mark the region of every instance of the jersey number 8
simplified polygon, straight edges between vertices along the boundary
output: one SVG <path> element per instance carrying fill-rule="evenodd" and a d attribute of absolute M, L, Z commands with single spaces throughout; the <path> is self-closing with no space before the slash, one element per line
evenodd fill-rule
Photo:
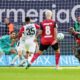
<path fill-rule="evenodd" d="M 46 35 L 50 35 L 51 34 L 50 27 L 51 26 L 46 26 L 45 31 Z"/>

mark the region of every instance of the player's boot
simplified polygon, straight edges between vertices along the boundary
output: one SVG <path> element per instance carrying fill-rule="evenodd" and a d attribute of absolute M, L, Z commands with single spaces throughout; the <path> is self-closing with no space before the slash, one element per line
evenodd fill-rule
<path fill-rule="evenodd" d="M 78 60 L 80 64 L 80 57 L 79 56 L 76 57 Z"/>
<path fill-rule="evenodd" d="M 57 70 L 61 70 L 62 68 L 58 65 L 57 64 L 55 69 Z"/>
<path fill-rule="evenodd" d="M 18 65 L 18 67 L 25 67 L 22 65 Z"/>
<path fill-rule="evenodd" d="M 14 65 L 15 64 L 10 64 L 10 67 L 13 67 Z"/>
<path fill-rule="evenodd" d="M 28 64 L 25 69 L 28 69 L 31 65 L 32 64 Z"/>
<path fill-rule="evenodd" d="M 75 55 L 75 56 L 78 60 L 80 64 L 80 54 Z"/>

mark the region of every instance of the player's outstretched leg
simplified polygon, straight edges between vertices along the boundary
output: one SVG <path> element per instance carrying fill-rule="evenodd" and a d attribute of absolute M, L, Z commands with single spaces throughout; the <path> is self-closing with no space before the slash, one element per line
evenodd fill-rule
<path fill-rule="evenodd" d="M 28 69 L 31 65 L 29 62 L 28 65 L 27 64 L 26 69 Z"/>
<path fill-rule="evenodd" d="M 31 65 L 42 53 L 42 51 L 38 51 L 38 52 L 34 54 L 30 62 L 26 67 L 27 70 Z"/>
<path fill-rule="evenodd" d="M 17 54 L 13 59 L 11 63 L 11 66 L 14 66 L 14 64 L 19 57 Z"/>
<path fill-rule="evenodd" d="M 79 47 L 75 49 L 74 54 L 77 59 L 78 59 L 78 60 L 80 64 L 80 47 Z"/>
<path fill-rule="evenodd" d="M 28 62 L 28 66 L 27 64 L 26 69 L 28 69 L 34 61 L 38 58 L 40 54 L 39 53 L 35 53 L 32 58 L 30 62 L 29 64 Z"/>
<path fill-rule="evenodd" d="M 60 69 L 59 66 L 60 54 L 60 50 L 58 50 L 55 52 L 55 56 L 56 64 L 56 69 Z"/>
<path fill-rule="evenodd" d="M 13 59 L 11 63 L 11 66 L 14 66 L 15 62 L 19 59 L 21 62 L 23 58 L 24 60 L 24 57 L 22 56 L 16 55 Z"/>
<path fill-rule="evenodd" d="M 52 45 L 53 50 L 54 48 L 55 54 L 55 59 L 56 65 L 56 69 L 59 69 L 59 65 L 60 55 L 60 49 L 58 45 L 58 43 L 54 43 L 56 44 Z"/>
<path fill-rule="evenodd" d="M 26 59 L 24 59 L 20 62 L 19 66 L 22 67 L 24 63 L 25 65 L 26 61 L 28 64 L 28 60 Z"/>

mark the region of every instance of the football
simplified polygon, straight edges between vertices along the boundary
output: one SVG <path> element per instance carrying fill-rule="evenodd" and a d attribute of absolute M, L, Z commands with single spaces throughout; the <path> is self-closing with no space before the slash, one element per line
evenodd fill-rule
<path fill-rule="evenodd" d="M 64 39 L 64 34 L 62 33 L 58 33 L 57 35 L 57 39 L 60 41 Z"/>

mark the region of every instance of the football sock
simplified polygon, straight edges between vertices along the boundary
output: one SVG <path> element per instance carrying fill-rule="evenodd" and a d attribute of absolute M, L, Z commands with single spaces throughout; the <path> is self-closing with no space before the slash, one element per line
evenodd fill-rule
<path fill-rule="evenodd" d="M 27 59 L 23 59 L 20 63 L 19 65 L 22 65 L 27 62 L 28 64 L 28 60 Z"/>
<path fill-rule="evenodd" d="M 13 59 L 11 63 L 12 64 L 14 64 L 19 57 L 17 54 Z"/>
<path fill-rule="evenodd" d="M 24 57 L 22 56 L 16 55 L 13 59 L 11 63 L 11 64 L 15 64 L 13 63 L 17 62 L 15 61 L 19 59 L 21 63 L 22 59 L 24 59 Z"/>
<path fill-rule="evenodd" d="M 39 53 L 35 53 L 32 58 L 31 61 L 32 64 L 40 55 Z"/>
<path fill-rule="evenodd" d="M 56 62 L 56 66 L 58 66 L 59 65 L 60 53 L 56 53 L 55 56 Z"/>

